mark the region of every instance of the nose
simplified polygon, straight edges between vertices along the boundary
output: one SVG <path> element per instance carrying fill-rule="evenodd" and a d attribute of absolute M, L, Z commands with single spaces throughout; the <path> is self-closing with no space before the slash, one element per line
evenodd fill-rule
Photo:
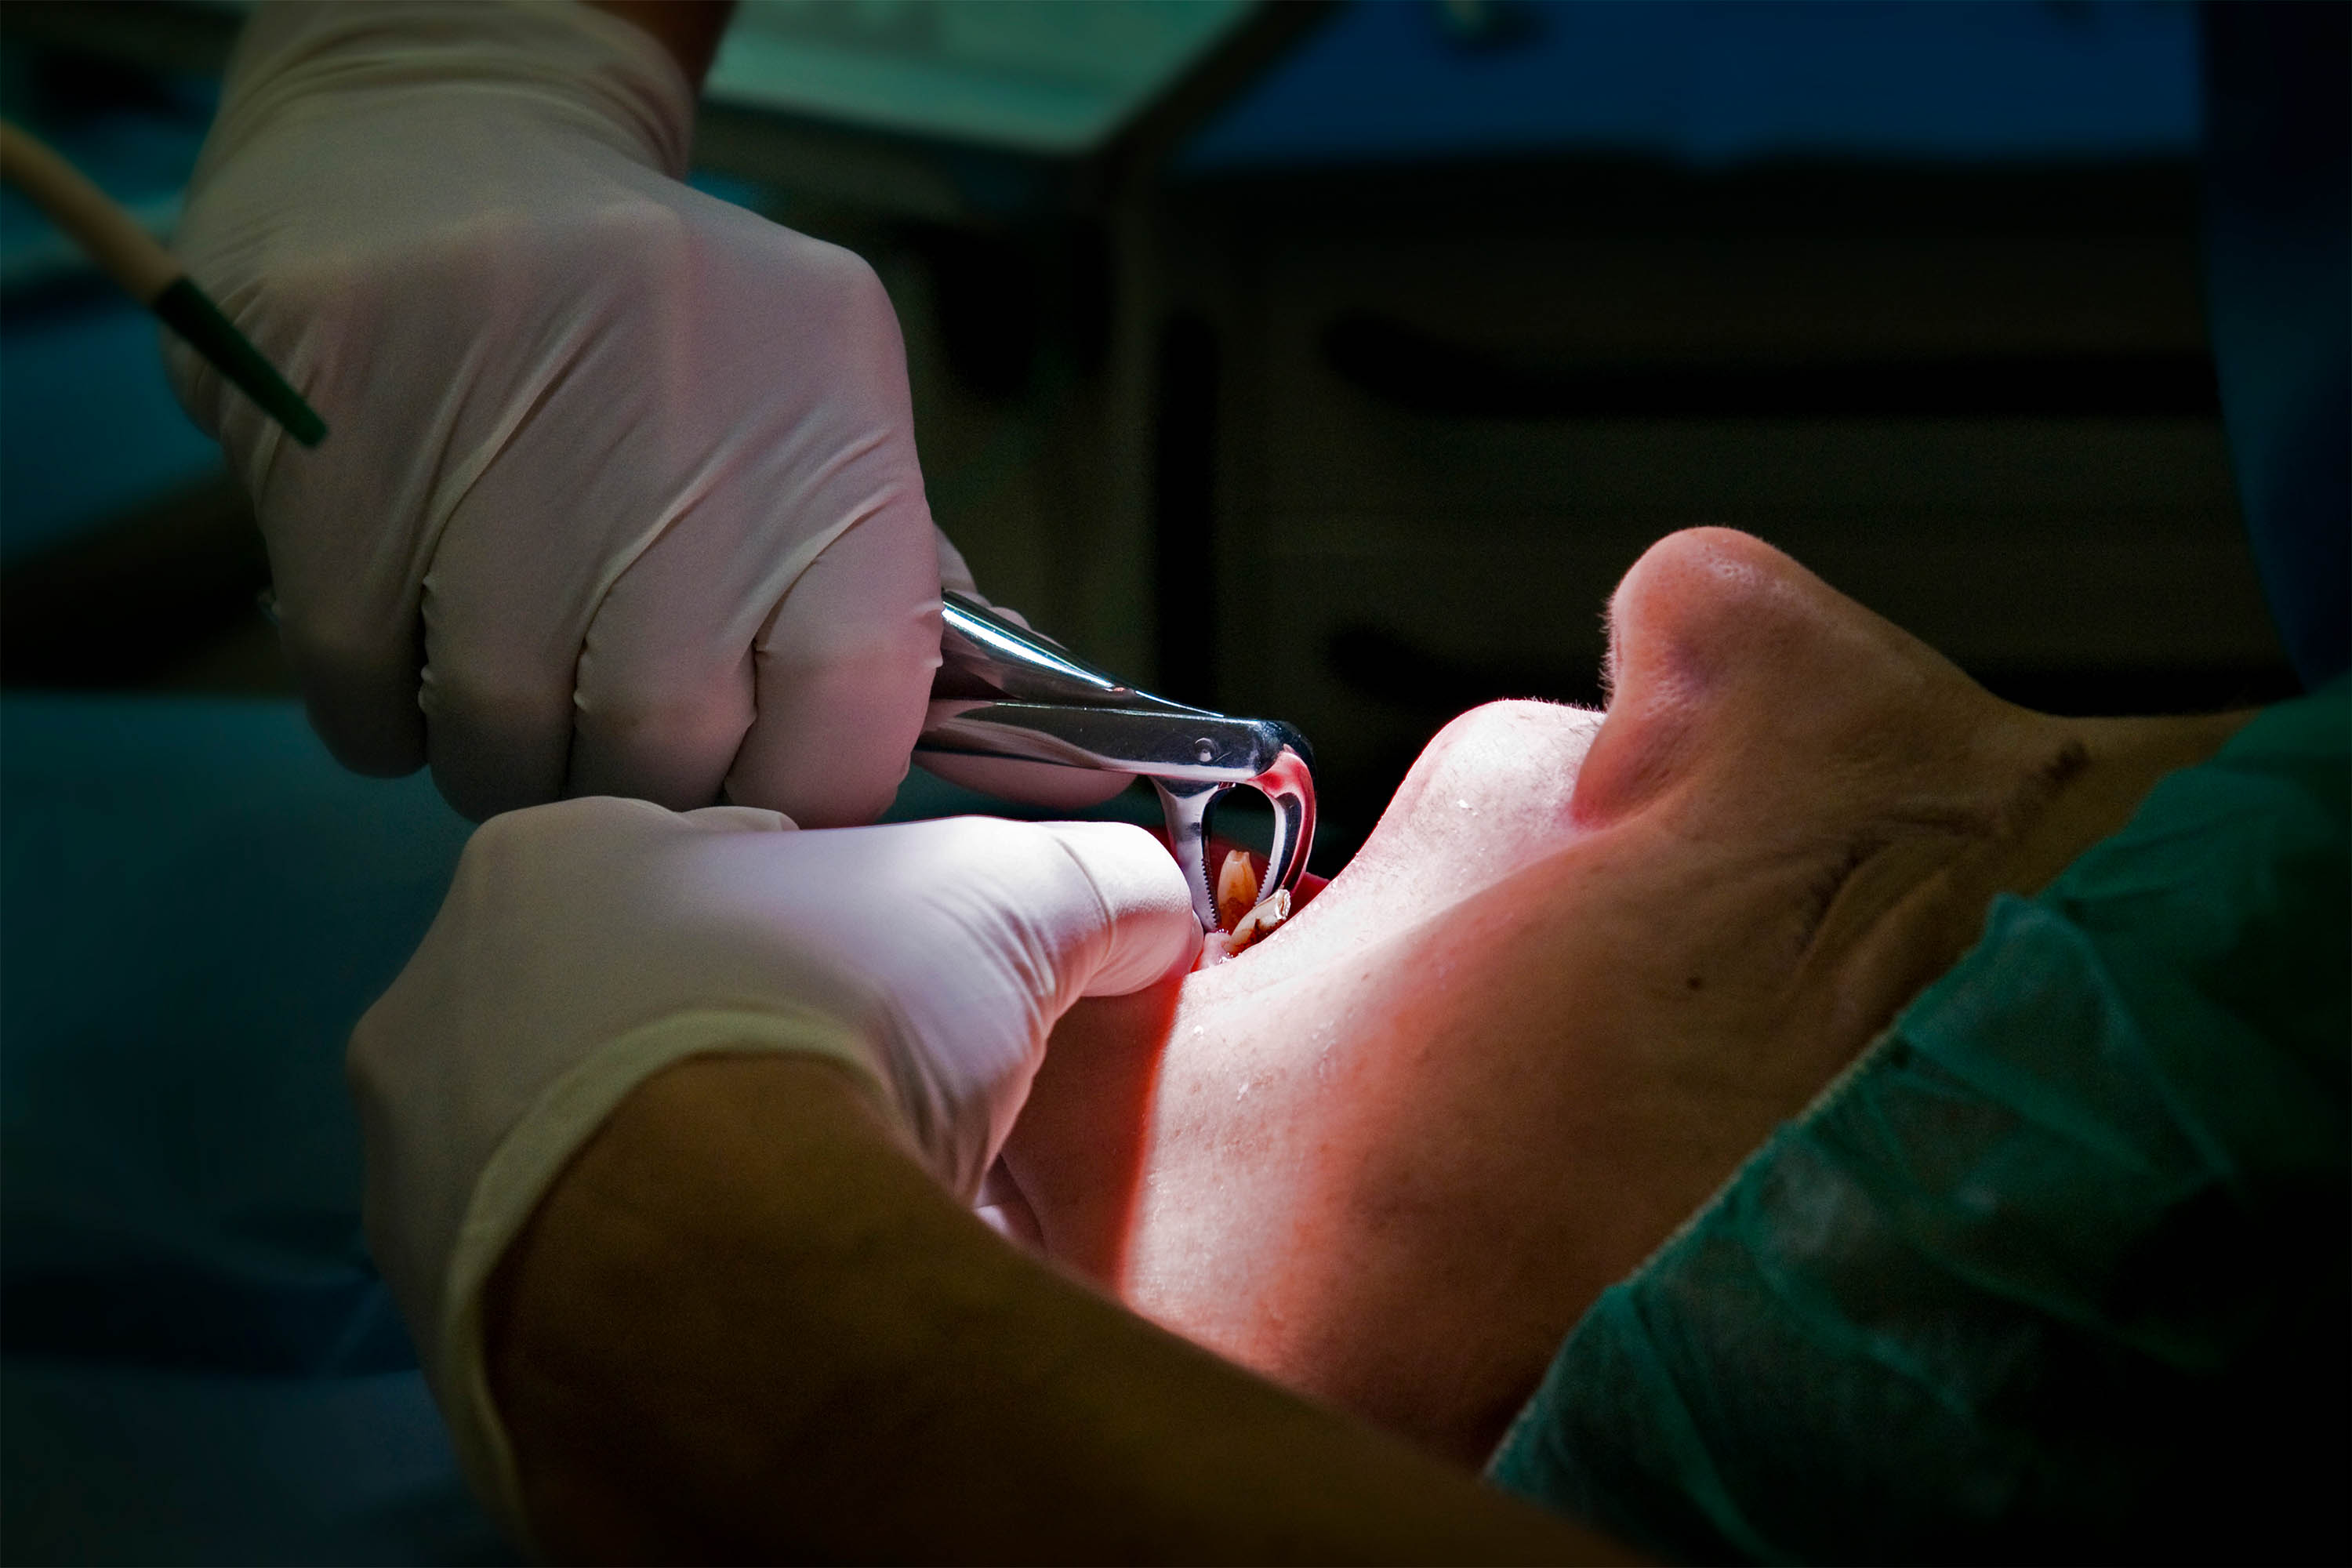
<path fill-rule="evenodd" d="M 1701 755 L 1736 754 L 1742 742 L 1770 731 L 1770 754 L 1785 758 L 1833 749 L 1870 731 L 1866 713 L 1885 704 L 1968 692 L 1989 701 L 1954 666 L 1762 541 L 1730 529 L 1705 528 L 1675 532 L 1651 547 L 1623 577 L 1610 604 L 1609 713 L 1580 773 L 1570 813 L 1581 826 L 1599 826 L 1636 809 L 1692 774 Z"/>

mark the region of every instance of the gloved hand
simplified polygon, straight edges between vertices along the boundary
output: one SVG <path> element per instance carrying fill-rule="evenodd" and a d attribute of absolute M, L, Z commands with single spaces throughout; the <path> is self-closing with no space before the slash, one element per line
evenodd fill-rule
<path fill-rule="evenodd" d="M 778 1051 L 828 1057 L 863 1079 L 935 1176 L 970 1202 L 1025 1099 L 1053 1024 L 1078 996 L 1139 990 L 1192 962 L 1202 939 L 1181 871 L 1148 833 L 1122 824 L 1027 824 L 980 817 L 807 833 L 771 812 L 717 806 L 678 816 L 646 803 L 597 797 L 501 816 L 476 832 L 436 921 L 405 971 L 357 1026 L 349 1058 L 367 1152 L 366 1224 L 374 1255 L 415 1335 L 470 1477 L 491 1501 L 513 1510 L 512 1472 L 484 1379 L 478 1297 L 502 1255 L 572 1154 L 637 1083 L 695 1054 Z"/>
<path fill-rule="evenodd" d="M 685 808 L 725 799 L 787 811 L 807 826 L 871 821 L 903 775 L 938 659 L 940 574 L 963 574 L 932 527 L 917 464 L 900 336 L 887 297 L 862 260 L 683 185 L 694 91 L 673 58 L 634 26 L 581 5 L 349 1 L 261 8 L 243 39 L 174 243 L 193 276 L 322 413 L 331 437 L 306 452 L 184 349 L 167 350 L 183 402 L 220 440 L 252 493 L 269 552 L 282 638 L 316 728 L 340 760 L 364 773 L 400 774 L 428 762 L 445 795 L 472 817 L 568 795 L 627 794 Z"/>

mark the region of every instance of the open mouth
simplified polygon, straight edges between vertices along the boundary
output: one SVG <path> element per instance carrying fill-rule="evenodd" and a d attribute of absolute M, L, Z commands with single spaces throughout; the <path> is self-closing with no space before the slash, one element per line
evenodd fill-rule
<path fill-rule="evenodd" d="M 1295 889 L 1276 889 L 1269 895 L 1260 898 L 1267 872 L 1267 857 L 1220 838 L 1212 838 L 1210 861 L 1219 868 L 1214 883 L 1219 929 L 1207 933 L 1195 970 L 1227 963 L 1276 932 L 1328 884 L 1328 879 L 1306 872 Z"/>

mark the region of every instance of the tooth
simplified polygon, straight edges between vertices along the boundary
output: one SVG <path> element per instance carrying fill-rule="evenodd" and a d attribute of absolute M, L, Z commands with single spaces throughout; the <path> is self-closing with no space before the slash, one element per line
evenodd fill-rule
<path fill-rule="evenodd" d="M 1253 909 L 1234 925 L 1227 944 L 1227 954 L 1236 954 L 1252 945 L 1286 921 L 1291 912 L 1292 901 L 1289 889 L 1277 889 L 1272 896 Z"/>
<path fill-rule="evenodd" d="M 1215 901 L 1220 928 L 1231 931 L 1253 909 L 1258 901 L 1258 877 L 1246 851 L 1237 849 L 1228 852 L 1217 878 Z"/>

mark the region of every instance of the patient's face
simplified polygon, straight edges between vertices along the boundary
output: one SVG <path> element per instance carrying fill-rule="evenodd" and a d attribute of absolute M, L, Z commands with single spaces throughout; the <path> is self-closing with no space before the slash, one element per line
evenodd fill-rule
<path fill-rule="evenodd" d="M 1597 1291 L 1631 1270 L 1972 940 L 1993 892 L 2033 888 L 2122 819 L 2159 773 L 2208 754 L 2237 721 L 2060 721 L 1999 703 L 1930 650 L 1747 536 L 1700 530 L 1654 546 L 1612 600 L 1612 700 L 1605 715 L 1528 701 L 1490 705 L 1461 717 L 1429 745 L 1355 860 L 1289 924 L 1241 957 L 1145 996 L 1085 1004 L 1066 1019 L 1005 1157 L 1049 1251 L 1113 1288 L 1139 1310 L 1271 1375 L 1475 1461 L 1494 1440 Z"/>

